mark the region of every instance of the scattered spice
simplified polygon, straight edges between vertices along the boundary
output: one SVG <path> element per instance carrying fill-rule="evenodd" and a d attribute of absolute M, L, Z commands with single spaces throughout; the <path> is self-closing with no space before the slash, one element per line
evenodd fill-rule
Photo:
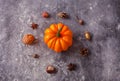
<path fill-rule="evenodd" d="M 38 24 L 32 23 L 31 26 L 32 29 L 37 29 L 38 28 Z"/>
<path fill-rule="evenodd" d="M 56 68 L 54 66 L 50 65 L 48 65 L 46 69 L 46 72 L 50 74 L 56 73 Z"/>
<path fill-rule="evenodd" d="M 45 18 L 49 18 L 50 16 L 48 12 L 44 11 L 42 14 L 42 17 Z"/>
<path fill-rule="evenodd" d="M 35 39 L 35 37 L 31 34 L 27 34 L 23 36 L 22 41 L 23 43 L 29 45 L 33 44 L 33 43 Z"/>
<path fill-rule="evenodd" d="M 67 69 L 70 71 L 72 71 L 76 69 L 76 65 L 72 63 L 71 63 L 67 65 Z"/>
<path fill-rule="evenodd" d="M 68 14 L 64 12 L 59 12 L 57 15 L 58 17 L 63 18 L 68 18 Z"/>
<path fill-rule="evenodd" d="M 87 48 L 81 48 L 80 50 L 80 54 L 83 56 L 87 56 L 89 52 Z"/>
<path fill-rule="evenodd" d="M 80 25 L 84 25 L 84 22 L 81 18 L 79 21 Z"/>
<path fill-rule="evenodd" d="M 91 40 L 91 37 L 90 32 L 87 31 L 84 33 L 86 40 Z"/>
<path fill-rule="evenodd" d="M 41 57 L 37 54 L 30 55 L 34 58 L 38 58 Z"/>

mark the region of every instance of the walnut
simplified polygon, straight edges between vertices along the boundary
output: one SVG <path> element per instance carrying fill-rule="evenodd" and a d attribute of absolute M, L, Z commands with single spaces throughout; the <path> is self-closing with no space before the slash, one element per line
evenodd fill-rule
<path fill-rule="evenodd" d="M 34 42 L 35 38 L 32 34 L 27 34 L 23 36 L 22 41 L 24 44 L 30 45 Z"/>

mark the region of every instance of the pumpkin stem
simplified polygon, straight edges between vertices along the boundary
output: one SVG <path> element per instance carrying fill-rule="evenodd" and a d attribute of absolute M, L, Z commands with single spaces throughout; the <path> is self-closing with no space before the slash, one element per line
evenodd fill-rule
<path fill-rule="evenodd" d="M 58 29 L 56 36 L 59 37 L 60 37 L 60 33 L 62 29 L 62 27 Z"/>

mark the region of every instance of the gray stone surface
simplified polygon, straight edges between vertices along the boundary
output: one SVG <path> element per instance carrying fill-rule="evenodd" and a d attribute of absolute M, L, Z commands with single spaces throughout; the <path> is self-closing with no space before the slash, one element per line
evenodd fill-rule
<path fill-rule="evenodd" d="M 0 0 L 0 81 L 120 81 L 120 0 Z M 67 51 L 60 54 L 58 54 L 51 50 L 47 48 L 43 41 L 44 31 L 51 23 L 56 23 L 58 22 L 62 22 L 70 27 L 70 28 L 73 32 L 74 37 L 73 46 Z M 27 33 L 31 33 L 36 36 L 35 37 L 39 39 L 39 43 L 36 44 L 31 46 L 25 46 L 21 41 L 22 36 Z M 51 64 L 55 66 L 58 70 L 57 74 L 53 74 L 51 75 L 46 73 L 45 69 L 48 64 Z M 84 57 L 80 56 L 79 51 L 80 47 L 84 47 L 82 46 L 89 48 L 91 52 L 89 56 L 88 57 Z M 55 16 L 59 11 L 64 11 L 70 14 L 70 19 L 61 19 Z M 83 39 L 83 33 L 87 30 L 92 33 L 93 37 L 91 42 L 87 41 Z M 66 65 L 71 62 L 77 64 L 77 69 L 74 71 L 70 72 L 66 69 Z M 47 11 L 51 14 L 51 18 L 47 19 L 42 18 L 40 14 L 44 11 Z M 75 18 L 76 14 L 80 18 L 84 20 L 86 24 L 84 26 L 80 26 L 76 20 Z M 40 24 L 37 30 L 32 30 L 29 25 L 33 22 Z M 36 53 L 40 55 L 40 58 L 38 59 L 31 58 L 29 55 L 33 54 Z M 82 40 L 79 39 L 81 36 Z"/>

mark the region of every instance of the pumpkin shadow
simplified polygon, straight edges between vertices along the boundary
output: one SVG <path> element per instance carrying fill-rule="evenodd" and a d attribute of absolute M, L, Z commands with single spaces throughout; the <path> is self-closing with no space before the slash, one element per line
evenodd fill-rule
<path fill-rule="evenodd" d="M 84 48 L 84 44 L 83 41 L 85 41 L 81 38 L 83 38 L 81 34 L 77 35 L 74 35 L 73 40 L 73 44 L 72 45 L 68 50 L 69 53 L 79 53 L 81 48 Z"/>
<path fill-rule="evenodd" d="M 69 58 L 73 57 L 72 58 L 80 57 L 80 49 L 84 47 L 84 46 L 80 40 L 76 39 L 78 37 L 74 37 L 73 39 L 73 43 L 71 47 L 68 47 L 70 48 L 66 51 L 61 52 L 60 57 L 62 59 L 65 61 L 69 60 L 67 59 L 65 58 L 67 58 L 71 57 Z"/>

